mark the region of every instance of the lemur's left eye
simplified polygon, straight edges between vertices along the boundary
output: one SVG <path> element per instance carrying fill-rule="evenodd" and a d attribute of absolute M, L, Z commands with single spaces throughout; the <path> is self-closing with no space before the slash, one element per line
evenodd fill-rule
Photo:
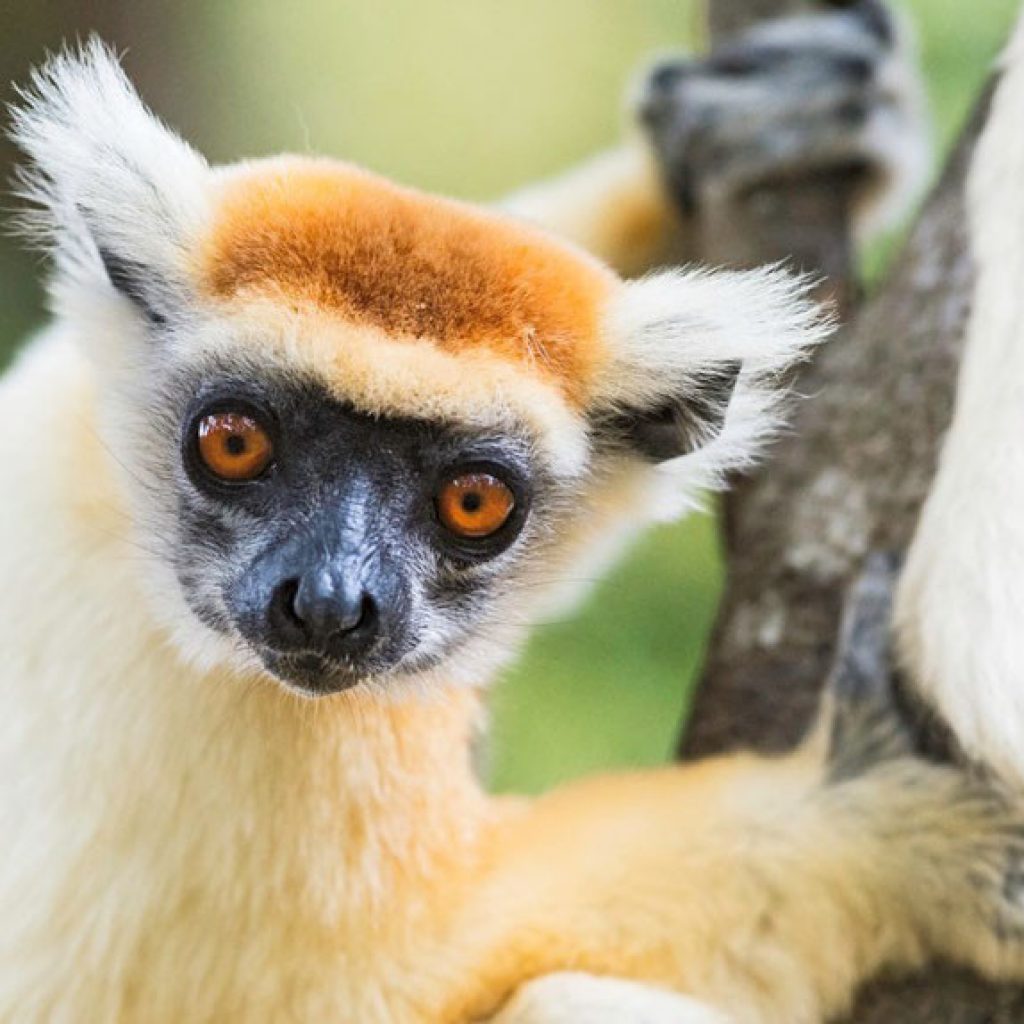
<path fill-rule="evenodd" d="M 246 482 L 256 479 L 267 469 L 273 457 L 273 445 L 268 433 L 253 416 L 240 412 L 224 411 L 207 414 L 199 420 L 197 427 L 197 443 L 199 456 L 207 469 L 219 479 L 231 482 Z"/>
<path fill-rule="evenodd" d="M 492 474 L 478 471 L 464 473 L 450 477 L 443 482 L 437 494 L 436 505 L 438 517 L 443 525 L 458 538 L 481 539 L 493 535 L 507 522 L 515 507 L 515 495 L 508 485 Z"/>

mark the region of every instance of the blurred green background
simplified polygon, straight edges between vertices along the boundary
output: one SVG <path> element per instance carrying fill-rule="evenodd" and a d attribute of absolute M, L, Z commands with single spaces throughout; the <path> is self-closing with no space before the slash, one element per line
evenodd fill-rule
<path fill-rule="evenodd" d="M 288 149 L 342 155 L 410 184 L 475 199 L 487 199 L 551 173 L 615 141 L 619 133 L 624 90 L 634 70 L 656 51 L 700 45 L 704 20 L 697 0 L 229 0 L 85 0 L 0 0 L 0 84 L 5 102 L 46 50 L 96 31 L 125 51 L 125 64 L 152 106 L 215 161 Z M 700 516 L 647 538 L 574 619 L 542 629 L 520 666 L 496 693 L 496 736 L 490 757 L 496 787 L 535 790 L 595 767 L 660 763 L 673 748 L 722 582 L 712 520 Z M 901 5 L 917 24 L 941 152 L 951 142 L 1012 21 L 1019 0 L 904 0 Z M 0 240 L 0 361 L 8 358 L 28 330 L 43 319 L 39 261 L 5 237 Z M 1 144 L 0 172 L 6 180 L 14 153 Z M 874 253 L 873 271 L 891 248 Z M 5 200 L 0 217 L 6 219 L 13 201 Z"/>

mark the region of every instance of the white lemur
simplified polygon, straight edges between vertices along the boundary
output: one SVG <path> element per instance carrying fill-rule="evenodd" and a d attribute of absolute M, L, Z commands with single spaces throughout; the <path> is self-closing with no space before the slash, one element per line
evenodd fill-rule
<path fill-rule="evenodd" d="M 826 332 L 799 284 L 779 273 L 662 272 L 630 284 L 581 248 L 521 219 L 406 190 L 344 163 L 287 156 L 214 169 L 147 112 L 107 51 L 95 43 L 44 68 L 15 117 L 37 232 L 52 251 L 54 321 L 0 383 L 0 450 L 7 498 L 0 507 L 0 835 L 0 1020 L 277 1021 L 443 1024 L 491 1019 L 815 1022 L 842 1011 L 863 978 L 942 955 L 1000 977 L 1024 972 L 1024 911 L 1012 891 L 1024 845 L 1024 811 L 994 785 L 907 754 L 881 700 L 849 709 L 846 729 L 824 727 L 789 758 L 728 757 L 692 767 L 581 781 L 535 801 L 489 798 L 473 773 L 469 748 L 484 722 L 484 687 L 519 646 L 540 599 L 651 516 L 687 507 L 697 489 L 748 463 L 777 422 L 778 376 Z M 636 220 L 620 204 L 626 179 L 601 172 L 515 200 L 623 267 L 652 228 L 650 178 L 635 182 Z"/>
<path fill-rule="evenodd" d="M 1019 285 L 1024 266 L 1024 153 L 1019 125 L 1024 106 L 1024 21 L 1020 23 L 1003 58 L 1000 78 L 970 172 L 967 197 L 968 226 L 975 281 L 955 411 L 938 472 L 911 550 L 900 588 L 897 615 L 902 658 L 918 682 L 919 696 L 949 725 L 965 755 L 987 763 L 1018 787 L 1024 779 L 1024 601 L 1020 584 L 1024 567 L 1024 530 L 1021 525 L 1024 461 L 1020 440 L 1024 426 L 1024 312 Z"/>

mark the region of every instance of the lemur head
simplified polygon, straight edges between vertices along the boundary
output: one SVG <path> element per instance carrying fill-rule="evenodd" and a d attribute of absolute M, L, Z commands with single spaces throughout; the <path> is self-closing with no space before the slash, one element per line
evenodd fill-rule
<path fill-rule="evenodd" d="M 38 74 L 16 118 L 16 136 L 31 158 L 24 189 L 34 203 L 33 222 L 55 255 L 52 294 L 58 314 L 87 348 L 96 368 L 100 430 L 118 468 L 134 524 L 152 555 L 146 574 L 159 616 L 186 655 L 272 676 L 307 695 L 426 676 L 436 669 L 475 681 L 513 648 L 544 592 L 571 577 L 579 559 L 627 525 L 685 503 L 747 460 L 774 423 L 775 377 L 824 332 L 799 283 L 775 271 L 745 274 L 667 273 L 626 284 L 591 257 L 531 226 L 470 206 L 401 188 L 346 164 L 290 156 L 214 169 L 147 112 L 107 50 L 93 42 L 81 54 L 59 56 Z"/>

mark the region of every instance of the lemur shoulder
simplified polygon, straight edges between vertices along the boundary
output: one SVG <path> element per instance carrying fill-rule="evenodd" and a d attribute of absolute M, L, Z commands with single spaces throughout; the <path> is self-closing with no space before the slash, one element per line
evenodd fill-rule
<path fill-rule="evenodd" d="M 753 457 L 778 423 L 777 377 L 826 332 L 802 285 L 779 273 L 664 272 L 630 283 L 575 245 L 508 215 L 416 193 L 337 161 L 285 157 L 214 169 L 146 111 L 108 52 L 95 43 L 44 68 L 17 116 L 37 230 L 52 252 L 54 321 L 0 383 L 0 451 L 10 496 L 0 511 L 3 833 L 11 842 L 0 869 L 0 1018 L 14 1020 L 345 1020 L 359 1023 L 578 1020 L 582 1001 L 648 1007 L 650 1020 L 814 1022 L 843 1011 L 860 981 L 881 969 L 909 969 L 938 954 L 1000 977 L 1021 975 L 1023 917 L 1005 881 L 1019 870 L 1022 811 L 1000 790 L 859 731 L 830 755 L 825 726 L 789 758 L 726 757 L 689 768 L 585 780 L 532 802 L 488 797 L 473 772 L 469 750 L 485 719 L 484 689 L 525 637 L 538 598 L 656 514 L 678 511 Z"/>

